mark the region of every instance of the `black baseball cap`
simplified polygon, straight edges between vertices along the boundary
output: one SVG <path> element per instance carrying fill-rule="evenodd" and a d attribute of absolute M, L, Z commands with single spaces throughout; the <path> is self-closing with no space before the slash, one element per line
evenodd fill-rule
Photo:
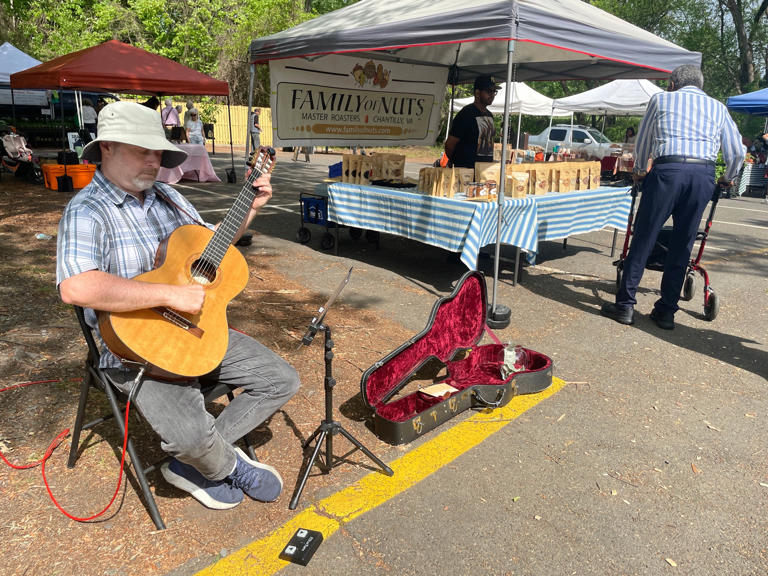
<path fill-rule="evenodd" d="M 492 76 L 478 76 L 474 82 L 474 90 L 494 90 L 498 91 L 501 87 L 495 82 L 495 78 Z"/>

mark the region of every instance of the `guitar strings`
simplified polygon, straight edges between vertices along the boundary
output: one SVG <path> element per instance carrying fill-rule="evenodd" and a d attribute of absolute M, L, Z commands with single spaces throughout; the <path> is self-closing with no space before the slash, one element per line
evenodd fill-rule
<path fill-rule="evenodd" d="M 247 209 L 252 203 L 255 193 L 252 189 L 253 182 L 263 174 L 270 171 L 274 159 L 264 149 L 260 149 L 256 158 L 252 157 L 252 170 L 248 176 L 245 183 L 232 208 L 227 215 L 219 228 L 220 236 L 230 234 L 230 240 L 235 236 L 247 213 Z M 229 246 L 229 242 L 220 247 L 214 237 L 195 264 L 192 269 L 192 281 L 202 282 L 206 283 L 213 280 L 218 265 L 224 257 Z M 242 199 L 246 191 L 253 194 L 247 202 Z M 236 219 L 239 223 L 235 226 Z"/>
<path fill-rule="evenodd" d="M 192 271 L 193 278 L 200 277 L 208 279 L 212 279 L 215 275 L 216 263 L 211 261 L 213 259 L 220 262 L 226 252 L 226 248 L 223 252 L 218 248 L 216 242 L 212 241 L 204 250 Z M 239 201 L 243 193 L 248 191 L 253 182 L 262 173 L 259 168 L 254 167 L 247 179 L 234 205 L 220 226 L 221 235 L 225 233 L 232 233 L 230 222 L 233 219 L 228 216 L 239 209 Z"/>

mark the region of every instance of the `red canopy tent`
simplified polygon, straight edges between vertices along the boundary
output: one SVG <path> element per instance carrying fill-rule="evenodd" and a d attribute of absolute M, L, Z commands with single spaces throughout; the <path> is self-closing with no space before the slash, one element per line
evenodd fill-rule
<path fill-rule="evenodd" d="M 156 95 L 183 94 L 229 96 L 228 82 L 215 79 L 164 57 L 116 40 L 110 40 L 102 44 L 61 56 L 52 60 L 11 75 L 11 89 L 52 88 Z"/>
<path fill-rule="evenodd" d="M 11 90 L 36 88 L 47 89 L 67 89 L 85 91 L 157 95 L 203 95 L 226 96 L 229 109 L 229 87 L 227 82 L 216 79 L 164 57 L 116 40 L 111 40 L 101 44 L 65 55 L 14 74 L 10 76 Z M 233 156 L 230 120 L 230 149 Z M 232 168 L 234 176 L 234 159 Z"/>

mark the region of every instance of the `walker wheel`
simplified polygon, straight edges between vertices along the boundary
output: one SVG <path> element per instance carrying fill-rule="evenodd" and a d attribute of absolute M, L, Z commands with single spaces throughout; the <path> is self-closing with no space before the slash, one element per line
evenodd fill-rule
<path fill-rule="evenodd" d="M 693 298 L 695 291 L 695 287 L 696 283 L 695 278 L 695 274 L 689 272 L 685 279 L 681 298 L 685 301 L 689 301 Z"/>
<path fill-rule="evenodd" d="M 298 241 L 302 244 L 308 243 L 311 237 L 311 233 L 309 229 L 305 227 L 302 227 L 298 229 L 296 236 Z"/>
<path fill-rule="evenodd" d="M 361 238 L 363 234 L 363 233 L 362 229 L 355 227 L 350 227 L 349 230 L 349 234 L 352 239 L 357 240 Z"/>
<path fill-rule="evenodd" d="M 321 238 L 321 248 L 327 250 L 332 249 L 335 244 L 335 240 L 334 236 L 330 233 L 326 231 Z"/>
<path fill-rule="evenodd" d="M 719 300 L 716 293 L 712 290 L 709 295 L 708 301 L 704 307 L 704 313 L 705 319 L 709 321 L 713 321 L 717 316 L 719 312 Z"/>

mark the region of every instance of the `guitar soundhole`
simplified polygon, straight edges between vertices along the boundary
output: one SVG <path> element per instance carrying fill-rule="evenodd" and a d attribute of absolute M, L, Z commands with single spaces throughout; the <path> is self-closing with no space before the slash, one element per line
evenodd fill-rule
<path fill-rule="evenodd" d="M 216 267 L 202 259 L 198 259 L 192 264 L 191 271 L 191 276 L 194 281 L 202 285 L 207 285 L 213 282 L 216 276 Z"/>

